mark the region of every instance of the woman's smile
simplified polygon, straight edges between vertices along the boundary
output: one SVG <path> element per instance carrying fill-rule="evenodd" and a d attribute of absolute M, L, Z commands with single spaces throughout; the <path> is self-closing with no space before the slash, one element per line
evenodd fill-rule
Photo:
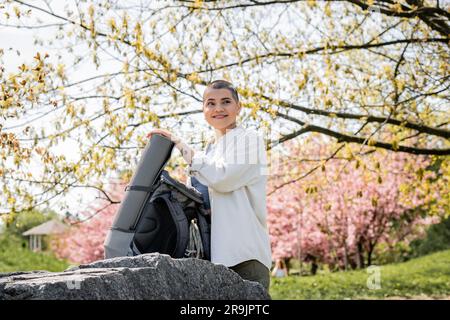
<path fill-rule="evenodd" d="M 213 118 L 218 119 L 222 119 L 228 116 L 226 115 L 222 115 L 224 114 L 220 115 L 217 115 L 213 116 Z"/>

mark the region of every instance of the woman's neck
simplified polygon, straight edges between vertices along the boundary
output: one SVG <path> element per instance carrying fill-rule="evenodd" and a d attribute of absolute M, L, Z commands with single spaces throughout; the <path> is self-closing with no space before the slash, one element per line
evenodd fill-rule
<path fill-rule="evenodd" d="M 215 133 L 216 141 L 221 137 L 227 133 L 228 131 L 233 129 L 237 127 L 236 122 L 235 122 L 228 127 L 221 129 L 215 129 Z"/>

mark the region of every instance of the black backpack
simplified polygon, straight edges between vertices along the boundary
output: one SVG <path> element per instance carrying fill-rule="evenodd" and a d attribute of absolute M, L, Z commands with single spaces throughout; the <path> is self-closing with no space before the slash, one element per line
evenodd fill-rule
<path fill-rule="evenodd" d="M 130 246 L 129 255 L 137 255 L 145 253 L 157 252 L 167 254 L 174 258 L 185 258 L 190 257 L 210 260 L 210 233 L 211 217 L 205 208 L 201 193 L 192 187 L 188 187 L 184 184 L 172 178 L 166 170 L 162 170 L 159 180 L 148 191 L 148 198 L 137 223 L 135 233 Z M 129 186 L 128 189 L 134 189 L 133 186 Z"/>

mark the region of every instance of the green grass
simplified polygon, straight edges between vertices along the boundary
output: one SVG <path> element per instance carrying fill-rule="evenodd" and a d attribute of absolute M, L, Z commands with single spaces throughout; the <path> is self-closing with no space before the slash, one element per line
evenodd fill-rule
<path fill-rule="evenodd" d="M 284 278 L 271 278 L 270 293 L 273 299 L 289 299 L 293 300 L 300 299 L 383 299 L 391 297 L 450 297 L 450 249 L 400 263 L 380 266 L 380 289 L 374 290 L 368 289 L 367 284 L 370 274 L 365 270 L 329 273 L 312 276 L 291 276 Z"/>
<path fill-rule="evenodd" d="M 382 299 L 392 297 L 450 297 L 450 249 L 411 260 L 407 262 L 387 265 L 380 267 L 381 288 L 377 290 L 368 289 L 367 282 L 370 275 L 366 269 L 362 270 L 345 272 L 326 273 L 313 276 L 291 276 L 284 278 L 271 278 L 270 293 L 273 299 Z M 12 238 L 0 237 L 0 272 L 28 271 L 33 270 L 63 271 L 70 265 L 66 262 L 59 260 L 49 253 L 35 253 L 22 246 L 22 241 Z"/>
<path fill-rule="evenodd" d="M 16 238 L 12 237 L 7 238 L 3 235 L 0 239 L 0 272 L 30 271 L 33 270 L 62 271 L 66 269 L 69 265 L 67 262 L 59 260 L 50 253 L 42 252 L 44 253 L 39 253 L 31 252 L 29 249 L 22 247 L 22 241 Z"/>

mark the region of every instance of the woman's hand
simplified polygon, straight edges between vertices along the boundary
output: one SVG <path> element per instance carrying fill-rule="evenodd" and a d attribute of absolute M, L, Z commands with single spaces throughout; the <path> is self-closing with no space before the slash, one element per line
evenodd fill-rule
<path fill-rule="evenodd" d="M 172 141 L 176 144 L 180 142 L 180 140 L 174 135 L 169 131 L 164 129 L 152 129 L 147 135 L 148 138 L 150 139 L 153 134 L 160 134 L 166 137 Z"/>
<path fill-rule="evenodd" d="M 194 155 L 194 150 L 191 148 L 178 137 L 173 134 L 169 131 L 164 129 L 152 129 L 146 136 L 150 139 L 153 134 L 160 134 L 166 137 L 175 143 L 175 147 L 177 147 L 188 164 L 191 164 L 193 155 Z"/>

